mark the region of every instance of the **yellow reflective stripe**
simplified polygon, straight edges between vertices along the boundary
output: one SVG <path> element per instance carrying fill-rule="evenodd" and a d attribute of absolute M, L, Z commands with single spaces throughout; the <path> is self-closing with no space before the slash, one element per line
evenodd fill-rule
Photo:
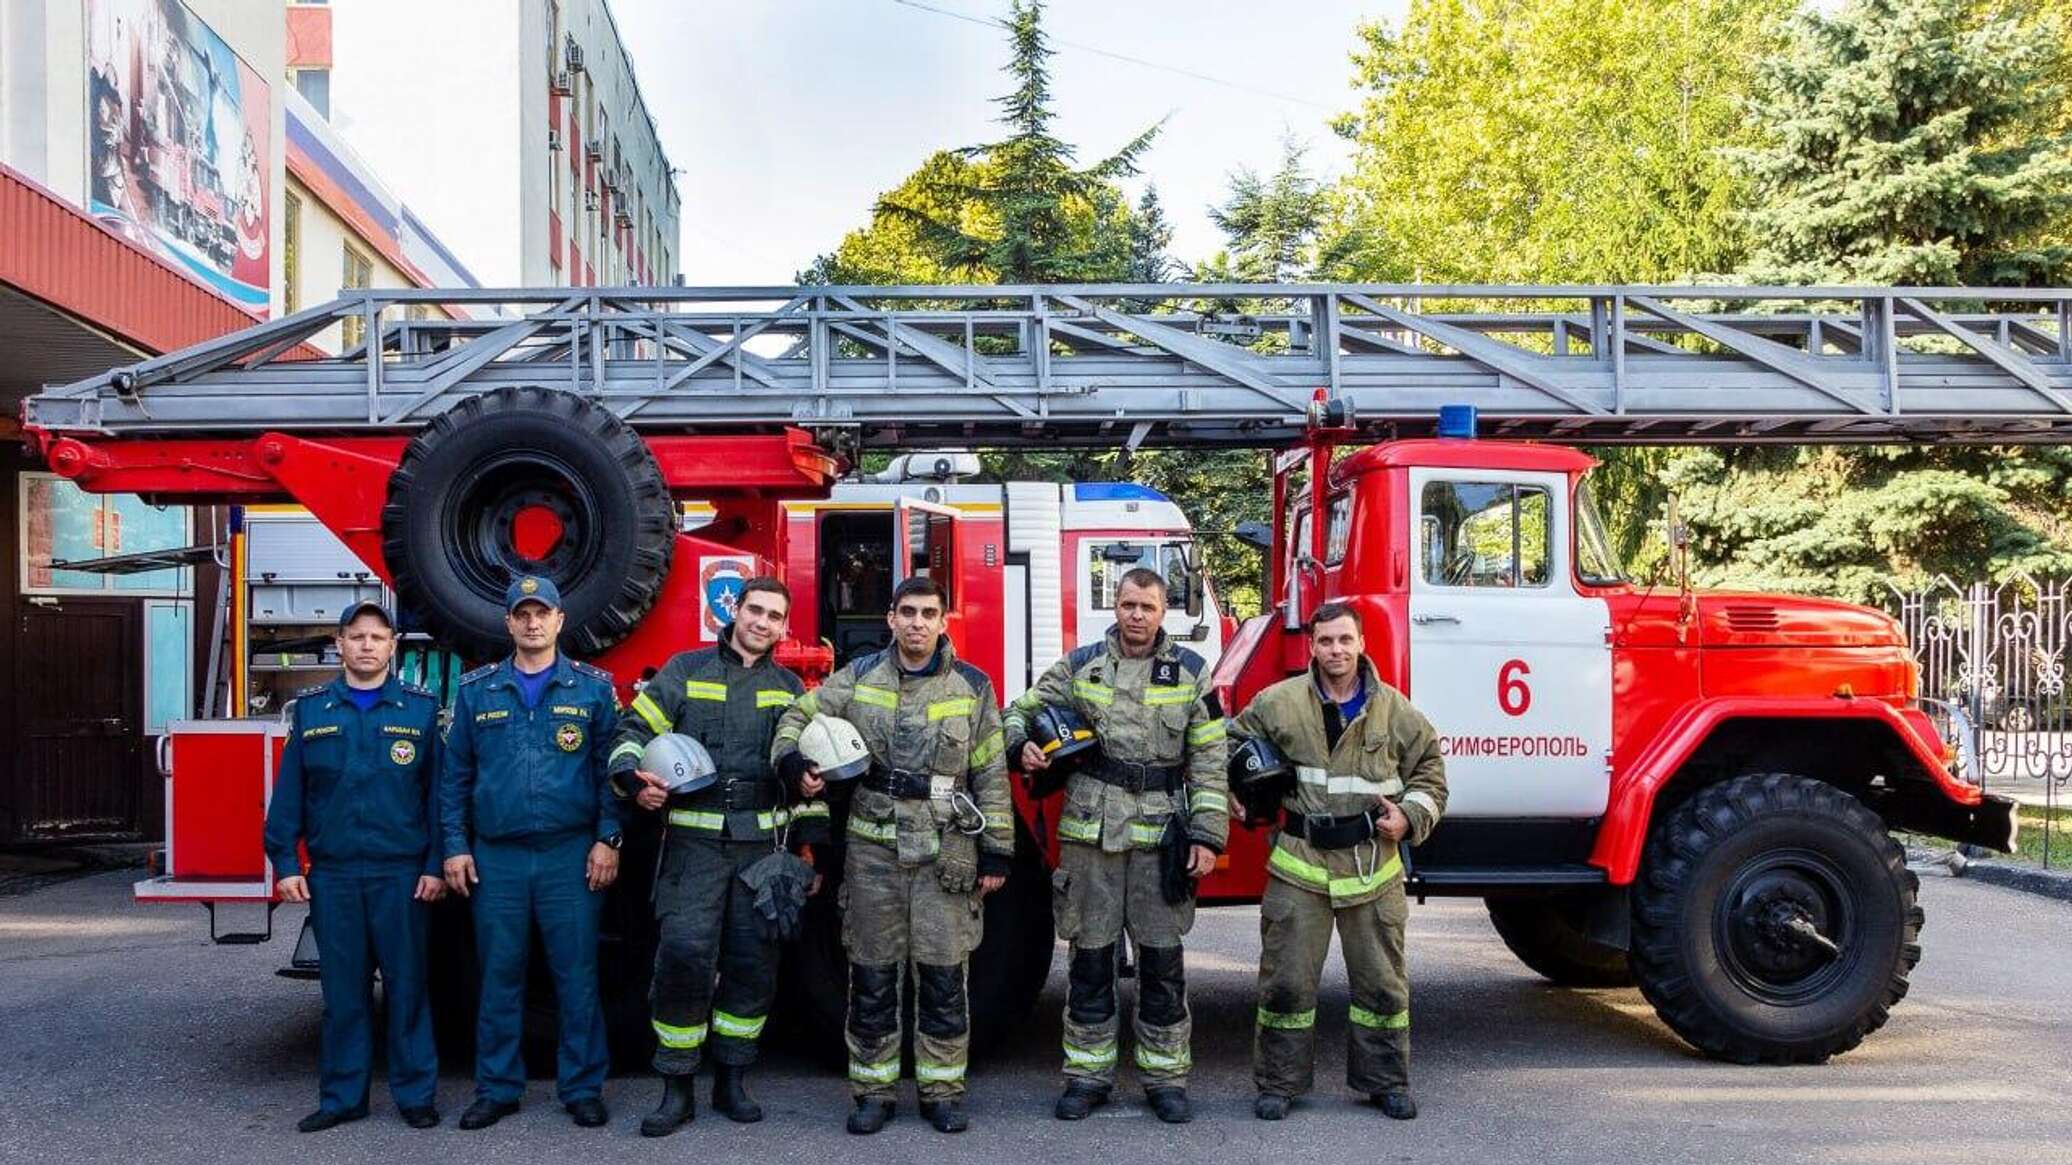
<path fill-rule="evenodd" d="M 896 709 L 898 700 L 896 690 L 868 685 L 858 684 L 853 690 L 853 698 L 860 703 L 891 709 Z"/>
<path fill-rule="evenodd" d="M 657 1020 L 651 1023 L 659 1043 L 666 1048 L 679 1049 L 692 1049 L 700 1047 L 705 1040 L 708 1028 L 704 1023 L 693 1026 L 673 1026 Z"/>
<path fill-rule="evenodd" d="M 879 822 L 853 815 L 848 819 L 847 832 L 851 835 L 888 845 L 896 844 L 897 836 L 896 822 L 891 821 Z"/>
<path fill-rule="evenodd" d="M 787 707 L 793 704 L 796 698 L 791 692 L 780 689 L 762 689 L 756 691 L 756 708 L 781 707 Z"/>
<path fill-rule="evenodd" d="M 929 703 L 926 710 L 928 720 L 933 721 L 955 716 L 970 715 L 977 705 L 971 697 L 961 697 Z"/>
<path fill-rule="evenodd" d="M 899 1075 L 899 1061 L 896 1056 L 889 1060 L 876 1063 L 866 1063 L 851 1059 L 848 1065 L 848 1075 L 851 1080 L 862 1083 L 883 1084 L 897 1083 Z"/>
<path fill-rule="evenodd" d="M 1353 1004 L 1349 1009 L 1349 1019 L 1354 1024 L 1372 1029 L 1385 1030 L 1406 1030 L 1409 1025 L 1409 1012 L 1407 1008 L 1401 1011 L 1389 1014 L 1383 1014 L 1371 1011 Z"/>
<path fill-rule="evenodd" d="M 1227 735 L 1227 721 L 1219 717 L 1195 726 L 1187 731 L 1186 740 L 1189 745 L 1204 745 L 1225 739 Z"/>
<path fill-rule="evenodd" d="M 793 822 L 809 818 L 830 818 L 830 807 L 823 801 L 813 801 L 804 803 L 791 809 L 790 814 Z"/>
<path fill-rule="evenodd" d="M 1210 789 L 1196 789 L 1189 796 L 1189 812 L 1228 812 L 1228 799 L 1223 793 Z"/>
<path fill-rule="evenodd" d="M 1197 697 L 1197 689 L 1191 685 L 1180 686 L 1152 685 L 1145 688 L 1142 697 L 1142 703 L 1149 708 L 1192 703 Z"/>
<path fill-rule="evenodd" d="M 1066 1043 L 1062 1046 L 1067 1065 L 1084 1069 L 1099 1069 L 1112 1067 L 1116 1064 L 1118 1056 L 1117 1046 L 1113 1041 L 1094 1047 L 1089 1048 Z"/>
<path fill-rule="evenodd" d="M 725 702 L 727 696 L 727 689 L 723 683 L 705 681 L 687 680 L 685 684 L 685 694 L 688 699 Z"/>
<path fill-rule="evenodd" d="M 815 689 L 807 692 L 796 698 L 792 706 L 809 717 L 817 712 L 819 690 Z"/>
<path fill-rule="evenodd" d="M 982 766 L 990 762 L 1004 751 L 1004 733 L 1000 730 L 995 730 L 979 742 L 973 749 L 970 755 L 970 764 L 974 766 Z"/>
<path fill-rule="evenodd" d="M 917 1060 L 915 1076 L 917 1083 L 960 1083 L 966 1079 L 966 1065 L 962 1064 L 947 1065 L 930 1063 Z"/>
<path fill-rule="evenodd" d="M 1308 862 L 1296 857 L 1277 844 L 1270 853 L 1269 865 L 1290 875 L 1311 889 L 1329 894 L 1333 899 L 1353 897 L 1378 889 L 1400 874 L 1402 869 L 1400 854 L 1392 855 L 1389 861 L 1368 875 L 1334 878 L 1325 867 Z"/>
<path fill-rule="evenodd" d="M 1139 1044 L 1135 1051 L 1135 1063 L 1138 1068 L 1153 1071 L 1185 1071 L 1191 1067 L 1191 1053 L 1186 1051 L 1175 1053 L 1161 1053 Z"/>
<path fill-rule="evenodd" d="M 608 758 L 608 762 L 615 762 L 624 756 L 630 756 L 637 759 L 642 756 L 644 750 L 641 744 L 631 741 L 626 741 L 615 747 Z"/>
<path fill-rule="evenodd" d="M 1108 686 L 1084 680 L 1075 680 L 1073 684 L 1074 694 L 1097 704 L 1110 704 L 1114 698 L 1114 689 Z"/>
<path fill-rule="evenodd" d="M 1165 828 L 1164 823 L 1152 824 L 1140 822 L 1131 822 L 1129 826 L 1130 839 L 1133 844 L 1142 847 L 1157 847 L 1163 839 Z"/>
<path fill-rule="evenodd" d="M 1100 835 L 1100 822 L 1096 820 L 1068 817 L 1059 820 L 1058 832 L 1061 839 L 1089 843 L 1098 843 Z"/>
<path fill-rule="evenodd" d="M 676 809 L 668 812 L 667 819 L 669 824 L 688 828 L 718 832 L 724 828 L 725 818 L 723 813 L 702 810 Z"/>
<path fill-rule="evenodd" d="M 1372 873 L 1364 877 L 1332 878 L 1329 883 L 1328 891 L 1333 898 L 1352 897 L 1379 889 L 1401 873 L 1401 862 L 1399 853 Z"/>
<path fill-rule="evenodd" d="M 658 734 L 669 732 L 671 724 L 668 718 L 654 701 L 644 691 L 634 697 L 630 707 L 648 726 L 654 732 Z"/>
<path fill-rule="evenodd" d="M 1257 1024 L 1262 1027 L 1281 1030 L 1301 1030 L 1313 1028 L 1317 1012 L 1314 1008 L 1298 1013 L 1278 1013 L 1262 1007 L 1257 1010 Z"/>
<path fill-rule="evenodd" d="M 716 1009 L 711 1013 L 711 1026 L 713 1031 L 723 1036 L 752 1040 L 758 1038 L 767 1020 L 767 1016 L 747 1017 L 736 1016 Z"/>

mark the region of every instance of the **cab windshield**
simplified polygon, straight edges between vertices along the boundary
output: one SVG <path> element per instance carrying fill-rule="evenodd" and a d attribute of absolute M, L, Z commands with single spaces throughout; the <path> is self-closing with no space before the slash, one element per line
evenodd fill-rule
<path fill-rule="evenodd" d="M 1608 537 L 1605 524 L 1589 481 L 1585 479 L 1577 488 L 1574 502 L 1577 552 L 1577 573 L 1582 582 L 1593 585 L 1613 585 L 1629 581 Z"/>

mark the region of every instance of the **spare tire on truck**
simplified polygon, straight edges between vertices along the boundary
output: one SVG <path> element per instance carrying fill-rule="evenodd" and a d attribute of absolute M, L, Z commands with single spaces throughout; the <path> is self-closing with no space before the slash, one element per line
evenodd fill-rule
<path fill-rule="evenodd" d="M 495 659 L 510 650 L 502 596 L 513 574 L 539 574 L 555 581 L 567 616 L 562 645 L 574 656 L 594 656 L 626 636 L 652 607 L 668 572 L 677 524 L 675 506 L 658 465 L 642 438 L 601 404 L 571 393 L 529 386 L 500 388 L 465 401 L 431 421 L 410 443 L 389 483 L 382 519 L 383 551 L 402 605 L 422 616 L 434 633 L 468 655 Z"/>

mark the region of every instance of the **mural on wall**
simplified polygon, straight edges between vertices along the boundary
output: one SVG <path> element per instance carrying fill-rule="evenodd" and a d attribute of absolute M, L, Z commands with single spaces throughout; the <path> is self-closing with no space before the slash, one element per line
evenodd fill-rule
<path fill-rule="evenodd" d="M 271 155 L 269 86 L 179 0 L 88 0 L 89 209 L 103 224 L 163 256 L 255 314 L 267 315 L 269 302 L 269 214 L 265 159 Z"/>

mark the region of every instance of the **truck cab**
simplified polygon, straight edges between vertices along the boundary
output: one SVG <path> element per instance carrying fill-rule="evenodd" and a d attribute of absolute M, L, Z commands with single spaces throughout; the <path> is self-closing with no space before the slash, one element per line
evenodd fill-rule
<path fill-rule="evenodd" d="M 1677 582 L 1642 584 L 1623 577 L 1589 487 L 1590 456 L 1562 447 L 1452 439 L 1403 440 L 1343 452 L 1323 433 L 1277 460 L 1270 591 L 1278 606 L 1243 625 L 1213 675 L 1225 711 L 1235 714 L 1259 689 L 1308 667 L 1307 617 L 1327 599 L 1354 606 L 1380 679 L 1406 693 L 1435 726 L 1446 765 L 1449 798 L 1443 822 L 1409 859 L 1411 893 L 1483 896 L 1501 935 L 1528 964 L 1562 983 L 1640 983 L 1668 1022 L 1700 1048 L 1727 1058 L 1803 1062 L 1844 1050 L 1878 1025 L 1918 952 L 1914 881 L 1888 831 L 1906 829 L 2005 850 L 2014 845 L 2012 806 L 1956 772 L 1956 750 L 1918 699 L 1918 673 L 1898 623 L 1883 613 L 1827 599 L 1692 591 Z M 1269 838 L 1260 830 L 1232 841 L 1232 869 L 1256 869 Z"/>

